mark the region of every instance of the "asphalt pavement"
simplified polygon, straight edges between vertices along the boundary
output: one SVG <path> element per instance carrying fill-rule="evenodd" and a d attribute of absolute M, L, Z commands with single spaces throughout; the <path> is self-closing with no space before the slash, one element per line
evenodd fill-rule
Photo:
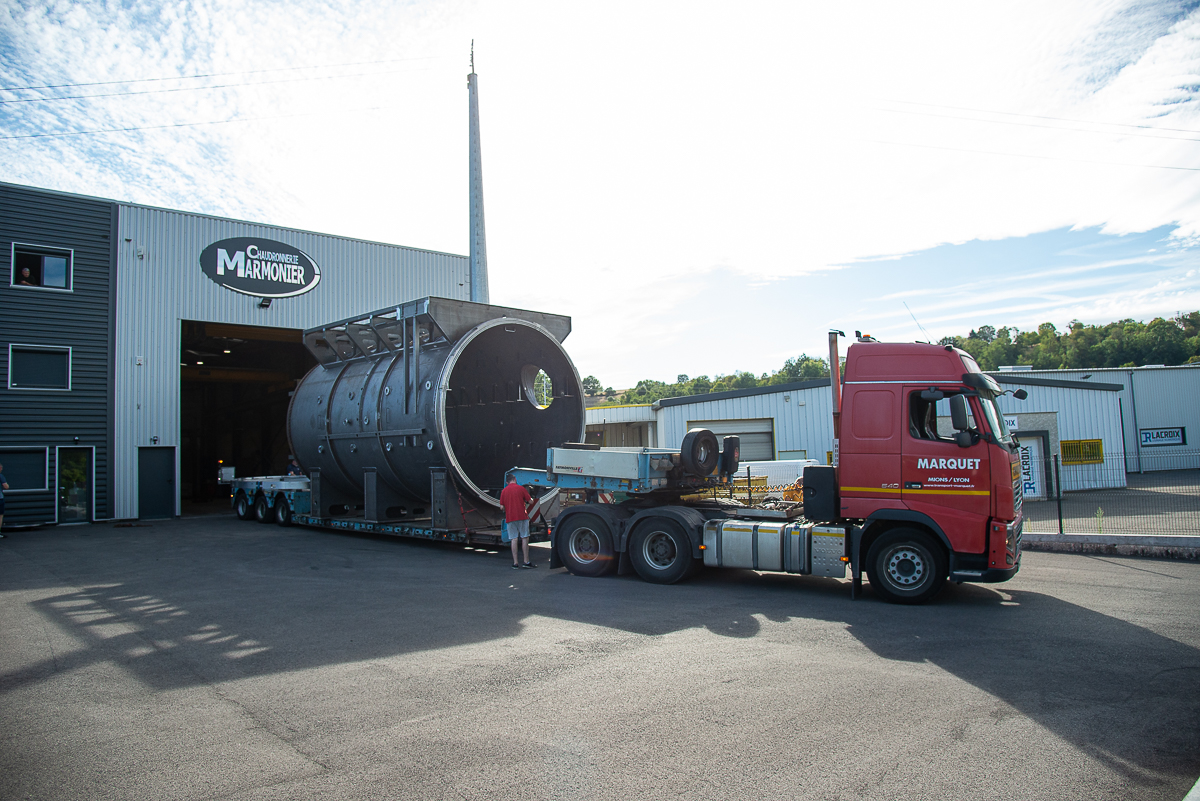
<path fill-rule="evenodd" d="M 1017 577 L 1004 585 L 955 585 L 921 608 L 886 605 L 871 594 L 851 602 L 848 581 L 710 569 L 686 584 L 656 587 L 631 576 L 586 579 L 548 568 L 548 549 L 535 547 L 538 569 L 515 571 L 507 553 L 241 522 L 226 515 L 122 527 L 106 524 L 15 532 L 0 541 L 0 799 L 785 799 L 1183 799 L 1200 773 L 1200 563 L 1029 552 Z"/>

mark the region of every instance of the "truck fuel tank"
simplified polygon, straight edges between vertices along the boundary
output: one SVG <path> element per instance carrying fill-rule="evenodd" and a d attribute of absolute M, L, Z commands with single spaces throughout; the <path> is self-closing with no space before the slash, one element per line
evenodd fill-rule
<path fill-rule="evenodd" d="M 724 567 L 783 572 L 839 578 L 846 576 L 846 565 L 842 560 L 846 532 L 844 528 L 833 526 L 822 526 L 811 523 L 780 523 L 735 519 L 714 519 L 706 522 L 703 534 L 703 561 L 707 567 Z"/>

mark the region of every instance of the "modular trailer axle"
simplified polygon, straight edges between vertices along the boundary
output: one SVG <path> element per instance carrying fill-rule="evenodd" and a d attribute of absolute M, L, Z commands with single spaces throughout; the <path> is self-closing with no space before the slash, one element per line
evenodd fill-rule
<path fill-rule="evenodd" d="M 477 528 L 466 526 L 449 528 L 436 526 L 434 516 L 398 521 L 376 521 L 364 519 L 360 510 L 349 510 L 345 516 L 320 516 L 313 514 L 311 482 L 308 478 L 288 476 L 234 478 L 230 481 L 233 507 L 239 519 L 289 526 L 294 525 L 330 530 L 492 546 L 498 546 L 502 540 L 500 528 L 485 524 Z M 534 542 L 544 542 L 550 539 L 548 527 L 544 524 L 531 526 L 530 539 Z"/>

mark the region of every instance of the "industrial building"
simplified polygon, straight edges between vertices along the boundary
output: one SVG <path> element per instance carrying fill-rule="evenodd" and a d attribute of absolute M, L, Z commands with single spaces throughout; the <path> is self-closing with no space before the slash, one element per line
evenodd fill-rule
<path fill-rule="evenodd" d="M 472 300 L 470 263 L 468 257 L 0 183 L 1 274 L 0 367 L 6 377 L 0 397 L 0 461 L 7 479 L 5 526 L 171 516 L 222 495 L 216 483 L 218 464 L 235 467 L 239 475 L 283 472 L 288 454 L 285 422 L 290 390 L 316 362 L 301 344 L 301 331 L 385 305 L 427 296 Z"/>

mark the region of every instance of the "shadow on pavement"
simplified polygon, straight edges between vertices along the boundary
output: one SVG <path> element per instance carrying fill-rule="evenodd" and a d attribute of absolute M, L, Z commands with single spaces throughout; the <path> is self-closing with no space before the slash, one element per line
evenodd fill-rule
<path fill-rule="evenodd" d="M 646 584 L 633 577 L 584 580 L 561 571 L 512 571 L 507 556 L 457 547 L 215 520 L 165 523 L 133 531 L 98 525 L 71 533 L 49 530 L 12 539 L 0 564 L 0 578 L 9 592 L 69 587 L 33 601 L 34 608 L 77 642 L 77 647 L 0 677 L 0 695 L 98 661 L 114 661 L 155 691 L 433 650 L 518 636 L 531 616 L 546 616 L 652 637 L 700 626 L 719 636 L 749 638 L 759 635 L 765 622 L 828 621 L 842 626 L 872 653 L 891 662 L 929 663 L 982 690 L 1133 780 L 1154 783 L 1153 772 L 1200 771 L 1200 664 L 1198 650 L 1127 622 L 1039 593 L 971 585 L 953 586 L 923 608 L 888 606 L 870 595 L 851 603 L 846 582 L 740 571 L 709 571 L 687 584 L 668 587 Z"/>

